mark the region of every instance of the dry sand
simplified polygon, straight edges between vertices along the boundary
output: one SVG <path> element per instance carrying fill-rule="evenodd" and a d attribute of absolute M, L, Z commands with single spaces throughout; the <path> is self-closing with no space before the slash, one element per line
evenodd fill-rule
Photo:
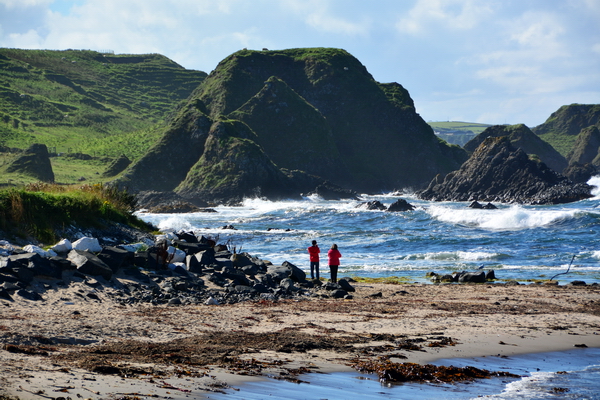
<path fill-rule="evenodd" d="M 66 289 L 45 291 L 42 301 L 29 301 L 15 296 L 15 301 L 0 300 L 0 386 L 0 394 L 25 399 L 62 398 L 209 398 L 212 392 L 234 387 L 245 380 L 262 379 L 266 376 L 292 380 L 305 378 L 304 373 L 348 370 L 350 360 L 391 356 L 393 361 L 427 363 L 441 358 L 487 356 L 508 356 L 525 353 L 567 350 L 577 346 L 600 347 L 600 286 L 504 285 L 500 284 L 458 285 L 423 285 L 357 284 L 353 300 L 314 298 L 299 300 L 246 302 L 232 305 L 124 306 L 112 302 L 109 286 L 96 289 L 97 300 L 84 295 L 90 288 L 75 282 Z"/>

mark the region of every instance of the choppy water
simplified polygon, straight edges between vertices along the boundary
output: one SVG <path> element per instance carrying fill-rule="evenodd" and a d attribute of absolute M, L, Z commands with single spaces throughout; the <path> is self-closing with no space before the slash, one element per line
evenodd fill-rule
<path fill-rule="evenodd" d="M 417 207 L 415 211 L 399 213 L 367 210 L 359 207 L 361 201 L 326 201 L 316 198 L 307 198 L 300 201 L 273 202 L 255 199 L 247 200 L 239 207 L 216 206 L 217 213 L 161 214 L 140 213 L 140 217 L 162 229 L 189 230 L 211 237 L 274 263 L 291 262 L 307 271 L 309 266 L 307 248 L 313 238 L 318 241 L 323 253 L 336 242 L 343 256 L 339 276 L 387 277 L 392 276 L 404 277 L 410 282 L 429 282 L 425 275 L 430 271 L 441 273 L 476 269 L 482 265 L 486 269 L 494 269 L 499 280 L 516 280 L 524 283 L 548 279 L 570 268 L 570 272 L 556 277 L 561 285 L 577 279 L 589 283 L 600 282 L 600 189 L 595 198 L 565 205 L 547 206 L 498 205 L 498 210 L 476 210 L 468 208 L 467 203 L 447 202 L 437 203 L 422 201 L 408 195 L 401 196 Z M 357 374 L 309 375 L 310 384 L 295 384 L 278 381 L 269 381 L 247 385 L 240 391 L 209 397 L 255 399 L 269 397 L 293 399 L 316 398 L 326 399 L 353 398 L 358 392 L 362 398 L 375 399 L 401 398 L 418 399 L 440 398 L 455 399 L 486 398 L 491 399 L 600 399 L 600 349 L 583 349 L 569 352 L 519 356 L 507 360 L 493 357 L 465 360 L 441 360 L 438 364 L 469 365 L 492 370 L 506 370 L 522 375 L 521 379 L 492 379 L 469 384 L 447 385 L 426 385 L 418 384 L 383 386 L 374 378 Z M 387 205 L 393 203 L 398 197 L 390 195 L 364 196 L 364 201 L 378 200 Z M 322 276 L 327 277 L 326 261 L 321 261 Z M 589 183 L 600 185 L 600 177 L 594 177 Z M 221 229 L 232 224 L 237 230 Z"/>
<path fill-rule="evenodd" d="M 358 207 L 362 201 L 325 201 L 318 198 L 307 198 L 300 201 L 273 202 L 256 199 L 248 199 L 239 207 L 215 207 L 217 213 L 155 214 L 139 213 L 140 217 L 162 229 L 191 230 L 209 237 L 218 237 L 220 243 L 228 242 L 232 246 L 274 263 L 291 262 L 307 271 L 309 266 L 307 248 L 313 239 L 317 240 L 323 253 L 334 243 L 338 244 L 342 257 L 339 276 L 387 277 L 392 276 L 404 277 L 411 282 L 429 282 L 425 275 L 429 271 L 440 273 L 476 269 L 483 265 L 485 270 L 494 269 L 498 279 L 524 282 L 548 279 L 559 273 L 566 271 L 575 255 L 569 274 L 560 275 L 556 279 L 562 284 L 575 280 L 582 280 L 587 283 L 600 282 L 600 245 L 597 240 L 600 229 L 600 189 L 595 198 L 570 204 L 551 206 L 526 206 L 497 204 L 498 210 L 482 210 L 470 209 L 465 202 L 446 202 L 436 203 L 419 200 L 409 195 L 401 196 L 418 208 L 410 212 L 395 213 L 380 211 L 371 211 Z M 363 201 L 378 200 L 387 205 L 399 198 L 391 195 L 365 196 Z M 321 261 L 322 276 L 327 277 L 326 261 Z M 589 183 L 600 185 L 600 177 L 594 177 Z M 230 224 L 237 230 L 221 229 Z"/>

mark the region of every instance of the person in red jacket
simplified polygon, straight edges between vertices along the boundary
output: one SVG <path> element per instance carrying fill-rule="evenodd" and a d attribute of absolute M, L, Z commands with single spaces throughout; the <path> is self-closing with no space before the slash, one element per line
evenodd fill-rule
<path fill-rule="evenodd" d="M 331 248 L 328 252 L 329 265 L 331 276 L 331 281 L 336 284 L 337 280 L 337 276 L 338 268 L 340 264 L 340 260 L 339 260 L 342 256 L 338 249 L 337 244 L 333 244 Z"/>
<path fill-rule="evenodd" d="M 316 279 L 319 279 L 319 256 L 320 250 L 315 239 L 312 242 L 312 246 L 308 247 L 308 252 L 310 256 L 310 263 L 311 279 L 315 279 L 315 271 L 316 273 Z"/>

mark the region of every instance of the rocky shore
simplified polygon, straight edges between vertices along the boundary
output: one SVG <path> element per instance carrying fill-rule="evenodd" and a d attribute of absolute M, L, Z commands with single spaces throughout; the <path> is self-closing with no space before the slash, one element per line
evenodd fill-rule
<path fill-rule="evenodd" d="M 290 263 L 275 265 L 187 232 L 167 232 L 153 240 L 130 245 L 110 245 L 88 238 L 53 246 L 57 255 L 43 254 L 33 246 L 25 249 L 3 242 L 0 272 L 2 290 L 0 298 L 0 396 L 63 398 L 140 398 L 208 398 L 212 392 L 230 392 L 247 379 L 270 378 L 310 382 L 312 372 L 375 368 L 380 363 L 391 363 L 400 371 L 406 362 L 424 364 L 440 358 L 490 355 L 503 357 L 523 353 L 569 349 L 578 346 L 600 347 L 600 287 L 596 285 L 575 285 L 499 283 L 461 284 L 454 283 L 397 285 L 354 282 L 343 278 L 337 284 L 306 279 L 305 272 Z"/>

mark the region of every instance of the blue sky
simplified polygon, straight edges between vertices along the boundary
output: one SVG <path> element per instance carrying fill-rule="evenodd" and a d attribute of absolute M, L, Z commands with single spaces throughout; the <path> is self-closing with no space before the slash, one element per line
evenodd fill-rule
<path fill-rule="evenodd" d="M 161 53 L 187 68 L 211 72 L 223 58 L 240 49 L 281 49 L 297 47 L 333 47 L 345 49 L 361 61 L 378 82 L 399 82 L 408 89 L 419 113 L 427 121 L 455 120 L 496 124 L 524 123 L 531 127 L 541 124 L 562 105 L 574 103 L 600 104 L 600 0 L 248 0 L 0 0 L 0 47 L 35 49 L 77 49 L 112 50 L 116 53 Z"/>

